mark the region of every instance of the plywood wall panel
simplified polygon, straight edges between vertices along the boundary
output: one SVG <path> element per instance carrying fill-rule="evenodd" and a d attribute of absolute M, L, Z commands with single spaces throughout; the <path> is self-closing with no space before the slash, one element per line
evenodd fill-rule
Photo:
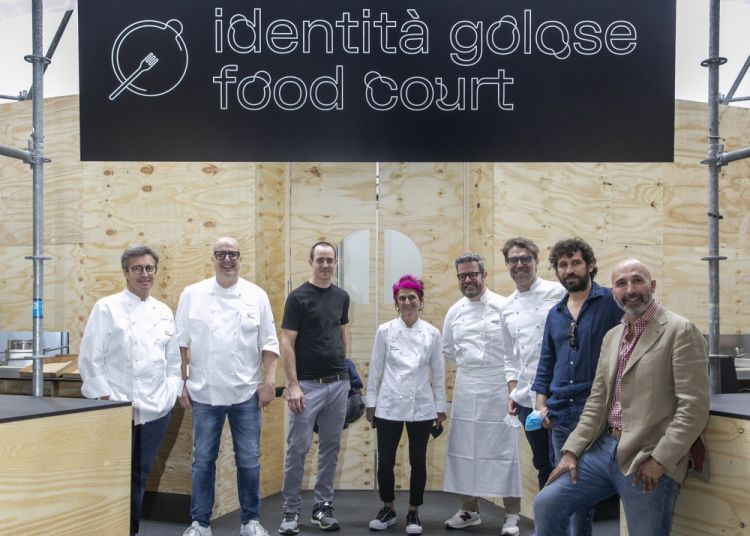
<path fill-rule="evenodd" d="M 702 247 L 687 248 L 683 247 L 664 246 L 664 257 L 669 260 L 669 264 L 665 268 L 661 286 L 668 295 L 668 307 L 675 312 L 690 319 L 705 334 L 708 329 L 708 268 L 706 262 L 699 260 L 706 254 L 706 250 Z"/>
<path fill-rule="evenodd" d="M 707 221 L 708 204 L 707 181 L 707 172 L 703 167 L 692 164 L 675 164 L 665 169 L 664 174 L 665 179 L 664 212 L 664 244 L 669 246 L 696 247 L 700 246 L 707 247 L 708 240 Z"/>
<path fill-rule="evenodd" d="M 468 218 L 466 233 L 468 242 L 467 249 L 481 254 L 486 260 L 485 268 L 491 273 L 495 270 L 493 255 L 501 246 L 496 239 L 496 232 L 494 206 L 494 180 L 492 163 L 474 163 L 465 165 L 465 171 L 466 197 L 465 201 Z"/>
<path fill-rule="evenodd" d="M 671 534 L 675 536 L 746 535 L 750 533 L 747 521 L 750 516 L 750 503 L 746 500 L 750 489 L 750 440 L 747 433 L 747 420 L 736 419 L 711 415 L 705 434 L 708 449 L 707 462 L 709 477 L 708 483 L 689 475 L 681 488 L 676 503 Z"/>
<path fill-rule="evenodd" d="M 127 407 L 115 407 L 33 419 L 22 420 L 0 424 L 0 464 L 3 468 L 3 476 L 0 482 L 0 497 L 3 505 L 0 520 L 0 533 L 9 536 L 36 536 L 50 534 L 74 534 L 84 536 L 94 536 L 104 534 L 127 534 L 129 522 L 131 409 Z"/>
<path fill-rule="evenodd" d="M 466 190 L 471 191 L 475 203 L 491 186 L 486 167 L 477 169 L 471 177 L 467 177 L 469 167 L 463 164 L 425 163 L 387 163 L 381 165 L 379 224 L 382 230 L 393 229 L 401 231 L 414 241 L 423 262 L 423 273 L 419 274 L 425 283 L 425 308 L 421 317 L 442 330 L 444 316 L 450 306 L 461 297 L 456 281 L 453 260 L 468 249 L 470 244 L 487 246 L 487 236 L 477 240 L 473 238 L 488 234 L 489 218 L 486 207 L 481 213 L 485 216 L 482 224 L 478 224 L 476 233 L 464 233 L 466 221 Z M 428 443 L 428 489 L 442 489 L 443 468 L 445 457 L 445 437 Z M 404 431 L 398 453 L 395 471 L 397 488 L 409 489 L 408 442 Z M 384 322 L 395 317 L 391 303 L 383 306 L 379 321 Z M 446 378 L 449 388 L 453 383 L 454 375 L 452 368 Z M 393 282 L 383 280 L 382 285 L 391 286 Z M 451 391 L 448 387 L 449 401 Z"/>
<path fill-rule="evenodd" d="M 44 232 L 45 242 L 51 244 L 81 242 L 81 212 L 71 209 L 80 202 L 81 192 L 80 180 L 81 166 L 78 160 L 79 147 L 77 99 L 64 98 L 45 101 L 46 107 L 44 157 L 50 161 L 43 166 L 44 204 Z M 32 191 L 33 175 L 30 166 L 18 160 L 2 157 L 3 161 L 0 167 L 0 183 L 4 186 L 0 193 L 0 212 L 8 216 L 0 232 L 0 242 L 9 245 L 31 244 L 33 229 Z M 8 113 L 8 119 L 0 129 L 0 144 L 26 150 L 32 129 L 31 102 L 23 102 L 12 105 L 2 106 L 2 114 Z"/>
<path fill-rule="evenodd" d="M 255 225 L 255 165 L 251 163 L 118 163 L 84 163 L 85 210 L 85 241 L 108 241 L 121 234 L 129 241 L 140 240 L 148 241 L 155 236 L 165 239 L 176 240 L 186 237 L 199 238 L 207 235 L 212 237 L 253 234 Z"/>
<path fill-rule="evenodd" d="M 722 248 L 741 249 L 745 250 L 750 249 L 750 212 L 747 208 L 750 204 L 750 158 L 730 164 L 729 168 L 721 175 L 719 205 L 723 218 L 720 222 L 720 244 Z"/>
<path fill-rule="evenodd" d="M 663 170 L 661 165 L 647 164 L 600 164 L 595 167 L 599 174 L 597 178 L 601 182 L 607 202 L 603 239 L 607 243 L 661 245 L 663 233 Z"/>
<path fill-rule="evenodd" d="M 494 169 L 495 183 L 495 225 L 501 225 L 506 236 L 542 235 L 549 236 L 555 240 L 576 235 L 586 237 L 597 236 L 606 225 L 606 210 L 608 203 L 603 182 L 594 164 L 526 164 L 522 165 L 496 164 Z M 585 208 L 580 207 L 582 198 L 586 200 Z"/>
<path fill-rule="evenodd" d="M 257 163 L 256 170 L 257 187 L 256 192 L 256 244 L 254 250 L 255 282 L 268 292 L 279 336 L 286 291 L 286 275 L 285 271 L 287 252 L 286 247 L 287 225 L 286 208 L 290 167 L 287 163 Z M 282 489 L 284 471 L 285 417 L 287 404 L 280 398 L 272 403 L 268 411 L 264 414 L 264 425 L 261 440 L 261 491 L 264 496 L 278 492 Z M 277 365 L 276 385 L 281 386 L 285 385 L 285 376 L 283 370 L 283 361 L 280 359 Z"/>
<path fill-rule="evenodd" d="M 289 263 L 290 267 L 289 280 L 291 288 L 295 288 L 310 277 L 311 270 L 308 261 L 310 247 L 316 242 L 323 240 L 338 244 L 351 233 L 365 229 L 370 230 L 370 271 L 374 270 L 375 186 L 376 174 L 375 165 L 371 163 L 295 163 L 290 166 L 290 208 L 289 222 L 291 248 Z M 359 423 L 343 434 L 335 486 L 341 489 L 362 489 L 363 482 L 367 482 L 367 490 L 372 488 L 373 445 L 369 430 Z M 349 316 L 349 355 L 358 361 L 368 359 L 376 326 L 374 300 L 374 291 L 371 287 L 370 304 L 351 304 Z M 317 435 L 307 458 L 303 488 L 314 487 L 317 462 Z"/>
<path fill-rule="evenodd" d="M 393 228 L 407 235 L 416 245 L 422 258 L 423 268 L 422 278 L 425 283 L 425 309 L 421 317 L 441 329 L 445 313 L 450 305 L 458 299 L 453 260 L 459 255 L 466 251 L 468 245 L 464 241 L 464 177 L 465 167 L 461 164 L 427 163 L 383 163 L 381 169 L 379 205 L 379 225 L 382 231 Z M 386 315 L 382 321 L 393 317 L 389 304 L 384 310 Z M 394 282 L 382 281 L 383 285 L 391 286 Z"/>
<path fill-rule="evenodd" d="M 709 132 L 706 103 L 683 101 L 677 101 L 675 108 L 675 163 L 682 164 L 695 164 L 706 158 L 707 152 L 707 136 Z"/>
<path fill-rule="evenodd" d="M 48 245 L 44 253 L 53 258 L 44 263 L 44 326 L 47 331 L 60 331 L 69 330 L 71 325 L 80 325 L 80 317 L 85 310 L 80 300 L 85 278 L 80 268 L 81 248 L 76 244 Z M 32 323 L 33 277 L 33 266 L 31 261 L 24 258 L 32 253 L 30 246 L 22 246 L 0 247 L 0 293 L 3 297 L 0 306 L 0 324 L 3 330 L 31 331 Z"/>

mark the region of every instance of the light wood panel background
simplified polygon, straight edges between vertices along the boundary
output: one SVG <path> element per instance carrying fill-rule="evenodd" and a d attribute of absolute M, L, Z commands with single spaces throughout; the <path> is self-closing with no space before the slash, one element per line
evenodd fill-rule
<path fill-rule="evenodd" d="M 557 240 L 579 234 L 593 245 L 599 261 L 599 281 L 606 284 L 612 264 L 625 257 L 636 256 L 647 262 L 656 276 L 658 297 L 669 307 L 707 328 L 707 269 L 700 257 L 707 253 L 707 170 L 699 162 L 706 156 L 706 105 L 677 101 L 675 128 L 675 162 L 666 164 L 617 163 L 517 164 L 481 163 L 383 163 L 380 167 L 380 191 L 375 193 L 375 163 L 219 163 L 79 162 L 78 97 L 65 97 L 46 100 L 46 155 L 53 161 L 45 167 L 45 252 L 54 258 L 45 265 L 45 328 L 71 331 L 72 352 L 76 351 L 89 311 L 98 298 L 123 288 L 118 256 L 126 246 L 143 241 L 155 247 L 162 257 L 154 295 L 175 308 L 182 287 L 211 275 L 210 246 L 218 236 L 237 236 L 243 248 L 243 276 L 257 282 L 269 292 L 278 325 L 286 293 L 308 277 L 307 253 L 312 243 L 323 238 L 336 243 L 357 230 L 370 230 L 370 304 L 351 307 L 351 355 L 365 379 L 375 326 L 393 316 L 392 308 L 382 304 L 383 270 L 383 231 L 393 228 L 410 236 L 421 250 L 427 287 L 425 319 L 440 327 L 445 310 L 459 297 L 451 259 L 468 249 L 485 255 L 492 288 L 503 295 L 513 290 L 499 249 L 506 238 L 522 234 L 535 240 L 543 250 L 541 276 L 554 278 L 546 266 L 544 250 Z M 26 165 L 4 158 L 0 167 L 0 327 L 5 330 L 29 330 L 32 296 L 31 263 L 22 258 L 31 253 L 31 173 Z M 725 166 L 721 175 L 721 253 L 728 257 L 721 268 L 721 323 L 723 333 L 743 333 L 750 324 L 750 235 L 750 160 Z M 338 488 L 370 489 L 374 487 L 374 434 L 360 421 L 344 434 L 337 483 Z M 279 490 L 282 482 L 285 411 L 280 400 L 264 421 L 262 480 L 265 494 Z M 0 104 L 0 143 L 25 148 L 31 125 L 30 103 Z M 750 145 L 750 109 L 722 108 L 722 131 L 727 150 Z M 442 483 L 443 437 L 429 444 L 429 488 L 438 490 Z M 535 487 L 534 476 L 524 474 L 524 513 L 528 513 Z M 397 485 L 406 487 L 408 467 L 400 457 Z M 524 439 L 520 441 L 524 466 L 531 468 Z M 305 485 L 313 483 L 313 469 L 309 465 Z"/>
<path fill-rule="evenodd" d="M 689 476 L 680 490 L 680 494 L 676 504 L 673 526 L 671 534 L 675 536 L 716 536 L 721 535 L 746 536 L 750 534 L 750 500 L 750 435 L 747 430 L 750 421 L 712 415 L 704 436 L 710 449 L 707 455 L 710 482 L 705 482 L 695 477 Z"/>
<path fill-rule="evenodd" d="M 750 420 L 712 415 L 703 436 L 709 448 L 706 457 L 708 480 L 698 478 L 690 473 L 680 489 L 675 506 L 671 536 L 747 536 L 750 532 L 750 502 L 746 499 L 750 493 L 750 438 L 747 433 Z M 620 535 L 625 536 L 629 534 L 621 504 L 620 511 Z"/>
<path fill-rule="evenodd" d="M 0 481 L 0 534 L 22 536 L 57 534 L 71 534 L 97 536 L 104 534 L 128 534 L 130 520 L 130 458 L 131 407 L 118 407 L 0 424 L 0 466 L 2 470 Z"/>
<path fill-rule="evenodd" d="M 375 198 L 375 165 L 371 163 L 303 163 L 291 165 L 290 208 L 289 224 L 290 228 L 290 280 L 293 289 L 310 278 L 311 268 L 308 262 L 310 246 L 319 241 L 327 241 L 337 245 L 351 233 L 365 229 L 370 230 L 370 272 L 374 275 L 374 264 Z M 337 471 L 337 486 L 346 489 L 372 489 L 374 484 L 374 463 L 373 458 L 374 438 L 364 420 L 352 425 L 343 433 Z M 366 364 L 372 343 L 375 308 L 374 285 L 370 285 L 369 304 L 351 303 L 349 313 L 349 342 L 348 355 L 362 374 L 365 382 Z M 306 461 L 306 472 L 302 487 L 309 489 L 314 486 L 317 465 L 318 443 L 316 434 Z"/>

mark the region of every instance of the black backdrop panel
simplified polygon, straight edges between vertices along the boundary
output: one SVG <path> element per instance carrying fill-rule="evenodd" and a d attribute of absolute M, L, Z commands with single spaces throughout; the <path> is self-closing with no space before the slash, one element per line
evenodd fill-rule
<path fill-rule="evenodd" d="M 81 160 L 216 161 L 673 161 L 675 0 L 369 0 L 117 0 L 79 0 Z"/>

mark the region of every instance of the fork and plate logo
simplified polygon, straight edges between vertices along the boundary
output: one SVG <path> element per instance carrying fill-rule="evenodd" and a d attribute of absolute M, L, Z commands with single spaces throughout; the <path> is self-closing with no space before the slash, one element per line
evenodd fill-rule
<path fill-rule="evenodd" d="M 139 96 L 150 97 L 162 96 L 172 91 L 181 83 L 187 72 L 189 61 L 188 49 L 183 38 L 183 25 L 178 19 L 171 19 L 165 22 L 153 20 L 143 20 L 135 22 L 120 32 L 114 42 L 111 53 L 111 65 L 118 82 L 109 95 L 109 100 L 113 101 L 126 91 Z"/>

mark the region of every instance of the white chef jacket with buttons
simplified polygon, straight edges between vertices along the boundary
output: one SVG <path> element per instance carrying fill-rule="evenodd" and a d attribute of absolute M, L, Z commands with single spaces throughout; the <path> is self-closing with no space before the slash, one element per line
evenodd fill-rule
<path fill-rule="evenodd" d="M 376 334 L 369 367 L 366 400 L 366 407 L 375 407 L 375 417 L 396 421 L 423 421 L 436 419 L 438 412 L 446 413 L 445 376 L 445 364 L 441 352 L 441 336 L 439 330 L 419 318 L 410 328 L 400 317 L 379 326 Z"/>
<path fill-rule="evenodd" d="M 214 277 L 186 287 L 181 295 L 176 313 L 177 335 L 180 347 L 190 348 L 189 372 L 187 386 L 191 398 L 200 403 L 215 405 L 233 405 L 247 401 L 254 395 L 262 380 L 261 362 L 262 352 L 267 351 L 279 356 L 279 345 L 270 304 L 267 293 L 256 285 L 242 278 L 233 286 L 225 289 L 219 285 Z"/>
<path fill-rule="evenodd" d="M 537 278 L 528 291 L 520 293 L 517 288 L 508 298 L 501 310 L 505 331 L 505 339 L 513 345 L 505 354 L 505 369 L 506 381 L 518 381 L 517 385 L 510 396 L 518 405 L 534 409 L 536 394 L 530 390 L 536 375 L 547 314 L 552 307 L 564 297 L 566 291 L 560 283 Z"/>
<path fill-rule="evenodd" d="M 108 396 L 112 400 L 133 401 L 133 421 L 137 425 L 152 421 L 166 415 L 172 408 L 183 387 L 180 367 L 181 361 L 173 314 L 167 305 L 150 296 L 144 301 L 126 289 L 120 293 L 100 299 L 95 305 L 88 319 L 79 350 L 78 365 L 82 380 L 81 393 L 88 398 Z"/>
<path fill-rule="evenodd" d="M 455 359 L 457 366 L 450 420 L 443 486 L 444 491 L 477 497 L 521 497 L 522 493 L 518 447 L 518 431 L 506 422 L 508 397 L 504 368 L 504 354 L 507 346 L 503 336 L 501 309 L 507 299 L 486 289 L 480 300 L 472 301 L 465 297 L 448 309 L 443 330 L 443 352 L 448 359 Z"/>

